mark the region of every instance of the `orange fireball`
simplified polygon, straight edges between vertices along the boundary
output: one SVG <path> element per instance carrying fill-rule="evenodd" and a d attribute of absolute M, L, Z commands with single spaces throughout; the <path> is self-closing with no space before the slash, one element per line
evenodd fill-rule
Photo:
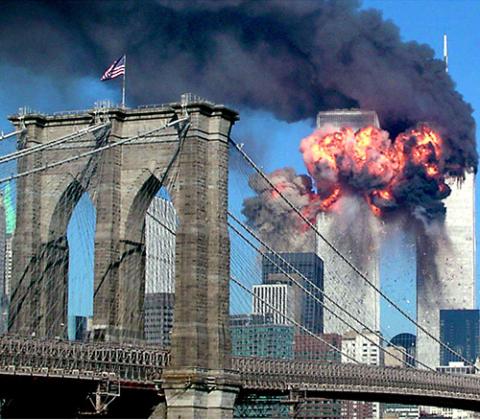
<path fill-rule="evenodd" d="M 440 194 L 446 190 L 443 168 L 443 142 L 441 136 L 429 126 L 423 124 L 415 128 L 399 135 L 393 142 L 386 132 L 373 126 L 366 127 L 356 132 L 349 128 L 343 128 L 334 132 L 316 131 L 302 141 L 300 147 L 307 169 L 317 188 L 317 197 L 311 197 L 317 204 L 309 209 L 316 208 L 320 211 L 331 211 L 334 204 L 346 190 L 362 195 L 376 216 L 382 216 L 385 209 L 398 207 L 396 191 L 399 185 L 406 186 L 414 173 L 423 173 L 426 180 L 435 181 L 437 185 L 437 190 Z"/>

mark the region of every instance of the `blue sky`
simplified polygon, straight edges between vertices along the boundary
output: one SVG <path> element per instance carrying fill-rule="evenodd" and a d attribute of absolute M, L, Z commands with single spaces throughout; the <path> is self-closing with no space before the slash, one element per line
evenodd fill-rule
<path fill-rule="evenodd" d="M 362 2 L 364 8 L 375 8 L 381 10 L 385 18 L 391 19 L 400 29 L 403 40 L 430 44 L 439 59 L 442 55 L 443 33 L 447 33 L 449 38 L 449 71 L 459 91 L 474 108 L 476 121 L 480 116 L 480 30 L 480 2 L 469 0 L 366 0 Z M 71 109 L 83 109 L 91 107 L 96 100 L 103 99 L 120 100 L 119 81 L 104 83 L 92 78 L 81 78 L 67 87 L 48 75 L 37 76 L 22 68 L 0 63 L 0 130 L 9 131 L 10 127 L 6 117 L 25 105 L 43 112 L 50 112 Z M 304 172 L 303 163 L 298 148 L 299 140 L 312 131 L 312 121 L 303 121 L 291 124 L 276 120 L 270 113 L 240 109 L 241 119 L 234 128 L 233 136 L 250 143 L 250 152 L 267 171 L 286 166 L 292 166 L 300 172 Z M 92 266 L 88 252 L 79 252 L 91 248 L 91 228 L 79 229 L 82 220 L 93 218 L 94 212 L 87 199 L 83 199 L 75 211 L 69 230 L 70 247 L 81 251 L 72 253 L 72 271 L 77 280 L 70 290 L 73 294 L 71 310 L 77 313 L 91 313 L 91 306 L 85 296 L 91 295 L 91 275 L 82 268 Z M 411 254 L 407 242 L 400 238 L 397 245 L 386 251 L 386 257 L 400 255 L 404 263 L 400 265 L 390 264 L 385 271 L 390 274 L 384 278 L 383 288 L 395 298 L 407 311 L 414 312 L 415 286 L 414 279 L 415 273 L 411 263 Z M 412 329 L 385 309 L 384 325 L 392 334 Z M 15 149 L 14 141 L 10 140 L 0 144 L 0 154 Z M 15 171 L 14 166 L 0 167 L 0 177 Z M 241 205 L 238 193 L 232 192 L 232 205 L 237 208 Z M 109 65 L 112 57 L 105 57 L 105 68 Z M 11 89 L 7 91 L 7 87 L 15 86 L 15 95 L 11 95 Z"/>

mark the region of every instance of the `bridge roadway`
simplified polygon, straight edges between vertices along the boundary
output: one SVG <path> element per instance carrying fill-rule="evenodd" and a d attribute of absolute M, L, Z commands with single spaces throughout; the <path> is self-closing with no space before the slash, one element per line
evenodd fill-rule
<path fill-rule="evenodd" d="M 242 389 L 240 393 L 287 395 L 300 392 L 304 396 L 379 401 L 454 407 L 480 411 L 480 375 L 453 375 L 408 368 L 392 368 L 350 364 L 320 364 L 315 362 L 239 357 L 232 357 L 232 369 L 239 372 Z M 66 381 L 117 382 L 121 388 L 135 388 L 153 391 L 157 387 L 161 388 L 162 369 L 170 363 L 168 351 L 145 345 L 116 345 L 109 343 L 83 343 L 51 340 L 29 339 L 6 336 L 0 339 L 0 376 L 4 381 L 13 376 L 17 379 L 31 377 Z"/>

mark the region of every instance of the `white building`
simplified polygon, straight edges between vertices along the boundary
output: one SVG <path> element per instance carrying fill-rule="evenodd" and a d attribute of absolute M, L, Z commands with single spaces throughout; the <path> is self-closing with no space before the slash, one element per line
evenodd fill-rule
<path fill-rule="evenodd" d="M 420 406 L 419 409 L 421 415 L 425 417 L 426 416 L 438 418 L 461 419 L 478 419 L 479 417 L 478 413 L 472 411 L 468 411 L 455 408 Z M 439 366 L 436 368 L 437 372 L 449 374 L 463 375 L 470 374 L 477 374 L 478 362 L 473 366 L 467 365 L 463 362 L 449 362 L 448 366 Z"/>
<path fill-rule="evenodd" d="M 382 344 L 379 336 L 366 330 L 362 331 L 362 335 L 353 331 L 349 331 L 342 336 L 342 353 L 344 353 L 358 362 L 364 364 L 375 366 L 384 366 L 384 355 L 381 349 Z M 343 355 L 342 356 L 342 363 L 352 363 L 352 360 Z"/>
<path fill-rule="evenodd" d="M 175 277 L 175 234 L 177 221 L 175 209 L 172 202 L 156 195 L 152 201 L 147 211 L 145 223 L 145 244 L 146 250 L 145 293 L 174 293 Z"/>
<path fill-rule="evenodd" d="M 273 324 L 292 325 L 291 319 L 299 323 L 299 313 L 296 302 L 299 301 L 295 297 L 294 287 L 287 284 L 262 284 L 262 285 L 253 285 L 252 310 L 253 315 L 259 315 L 266 316 L 270 314 Z"/>
<path fill-rule="evenodd" d="M 419 406 L 419 413 L 421 417 L 450 419 L 478 419 L 478 413 L 473 412 L 459 409 L 455 408 L 437 407 L 429 406 Z"/>
<path fill-rule="evenodd" d="M 475 266 L 476 262 L 475 249 L 475 174 L 467 174 L 465 181 L 460 184 L 452 180 L 448 183 L 452 190 L 451 195 L 445 200 L 446 210 L 445 226 L 432 234 L 420 231 L 417 237 L 417 322 L 434 336 L 440 338 L 439 309 L 475 309 L 475 284 L 476 277 Z M 418 329 L 417 334 L 417 360 L 434 368 L 440 364 L 440 349 L 439 344 Z"/>
<path fill-rule="evenodd" d="M 379 261 L 379 253 L 380 223 L 372 213 L 367 203 L 361 198 L 351 196 L 341 198 L 335 211 L 320 214 L 317 220 L 317 230 L 326 238 L 328 242 L 335 246 L 346 258 L 378 288 L 380 284 Z M 333 251 L 321 238 L 317 238 L 317 253 L 324 262 L 324 289 L 325 295 L 333 300 L 372 330 L 380 330 L 380 306 L 378 293 Z M 317 128 L 336 128 L 349 127 L 355 130 L 372 125 L 379 128 L 378 116 L 374 111 L 354 110 L 336 110 L 318 113 L 317 120 Z M 341 318 L 345 318 L 344 312 L 326 302 L 325 305 L 332 311 L 324 311 L 324 333 L 335 333 L 342 334 L 350 328 L 330 312 L 338 314 Z M 355 324 L 356 328 L 365 328 L 359 324 Z M 348 318 L 349 323 L 355 322 Z"/>
<path fill-rule="evenodd" d="M 475 366 L 467 365 L 463 362 L 449 362 L 448 366 L 439 366 L 436 368 L 437 372 L 451 374 L 477 374 L 478 365 L 476 362 Z"/>
<path fill-rule="evenodd" d="M 360 334 L 353 331 L 349 331 L 343 335 L 341 348 L 342 352 L 342 363 L 353 363 L 345 354 L 352 358 L 358 362 L 363 364 L 375 366 L 384 366 L 384 354 L 381 348 L 381 338 L 375 334 L 369 332 L 365 330 Z M 362 416 L 362 413 L 371 413 L 371 418 L 381 418 L 381 405 L 377 402 L 344 401 L 342 404 L 342 412 L 350 418 L 357 418 L 355 412 Z"/>

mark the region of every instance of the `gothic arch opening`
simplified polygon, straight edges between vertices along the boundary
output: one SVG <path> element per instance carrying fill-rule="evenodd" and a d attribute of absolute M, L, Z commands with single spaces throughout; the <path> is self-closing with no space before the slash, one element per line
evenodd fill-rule
<path fill-rule="evenodd" d="M 69 340 L 86 340 L 89 321 L 93 315 L 94 259 L 94 244 L 96 225 L 96 213 L 95 208 L 89 195 L 86 191 L 82 195 L 74 208 L 67 229 L 67 243 L 69 251 L 68 274 L 68 286 L 67 335 Z"/>
<path fill-rule="evenodd" d="M 151 175 L 138 191 L 131 205 L 125 229 L 125 236 L 122 243 L 120 288 L 119 293 L 126 298 L 119 305 L 119 310 L 117 314 L 117 324 L 120 328 L 120 341 L 147 341 L 153 344 L 169 345 L 170 331 L 173 324 L 175 245 L 175 233 L 177 222 L 177 218 L 174 206 L 167 189 L 156 176 Z"/>
<path fill-rule="evenodd" d="M 171 340 L 171 333 L 173 326 L 173 313 L 175 297 L 175 254 L 176 232 L 178 221 L 176 211 L 168 191 L 162 187 L 151 201 L 145 216 L 145 242 L 146 258 L 145 281 L 145 294 L 143 311 L 144 325 L 144 338 L 147 343 L 157 345 L 162 348 L 170 348 Z"/>
<path fill-rule="evenodd" d="M 67 331 L 68 323 L 67 319 L 68 297 L 68 277 L 70 253 L 67 235 L 68 225 L 75 207 L 85 192 L 80 182 L 73 180 L 65 190 L 56 203 L 52 203 L 54 207 L 50 221 L 47 243 L 43 244 L 38 257 L 40 264 L 36 294 L 39 301 L 36 307 L 41 310 L 38 317 L 38 324 L 34 328 L 34 333 L 38 333 L 42 336 L 50 337 L 67 338 Z M 52 200 L 56 199 L 53 195 Z"/>

